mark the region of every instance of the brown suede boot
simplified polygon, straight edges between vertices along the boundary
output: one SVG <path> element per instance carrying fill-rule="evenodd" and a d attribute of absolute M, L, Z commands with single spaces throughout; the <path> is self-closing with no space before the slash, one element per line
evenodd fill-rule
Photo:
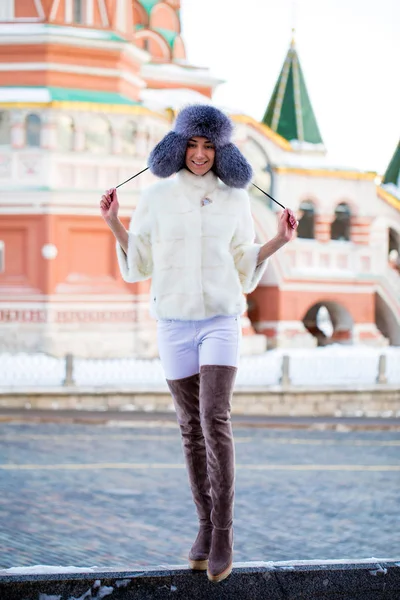
<path fill-rule="evenodd" d="M 176 380 L 167 380 L 174 402 L 178 423 L 181 431 L 182 443 L 190 485 L 200 524 L 199 533 L 189 553 L 189 566 L 195 570 L 206 570 L 211 544 L 213 527 L 210 519 L 212 504 L 210 489 L 210 484 L 207 472 L 207 461 L 205 443 L 200 421 L 199 406 L 199 387 L 200 377 L 198 373 L 192 376 Z"/>
<path fill-rule="evenodd" d="M 237 371 L 236 367 L 212 365 L 201 366 L 200 375 L 200 418 L 206 443 L 207 455 L 207 466 L 211 489 L 212 506 L 211 521 L 213 525 L 212 540 L 208 564 L 207 574 L 210 581 L 219 582 L 229 576 L 232 570 L 233 554 L 233 513 L 235 469 L 235 457 L 231 422 L 230 416 L 232 392 Z"/>

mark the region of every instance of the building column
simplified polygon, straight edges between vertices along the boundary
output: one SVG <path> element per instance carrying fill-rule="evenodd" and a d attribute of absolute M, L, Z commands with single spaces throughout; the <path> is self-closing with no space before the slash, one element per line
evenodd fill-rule
<path fill-rule="evenodd" d="M 25 147 L 25 114 L 21 111 L 11 111 L 11 145 L 13 149 L 19 149 Z"/>
<path fill-rule="evenodd" d="M 330 241 L 331 237 L 331 224 L 334 217 L 330 215 L 315 214 L 314 229 L 315 239 L 320 242 L 325 243 Z"/>
<path fill-rule="evenodd" d="M 52 112 L 43 112 L 40 116 L 42 121 L 41 138 L 41 148 L 46 150 L 57 151 L 58 147 L 57 132 L 57 115 Z"/>

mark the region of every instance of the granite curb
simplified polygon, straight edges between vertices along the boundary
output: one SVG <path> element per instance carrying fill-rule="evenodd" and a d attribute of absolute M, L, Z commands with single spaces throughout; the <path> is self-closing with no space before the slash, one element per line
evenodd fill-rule
<path fill-rule="evenodd" d="M 48 572 L 41 567 L 17 570 L 0 570 L 0 600 L 72 600 L 109 598 L 119 600 L 163 600 L 167 599 L 182 600 L 226 600 L 230 599 L 255 600 L 400 600 L 400 559 L 380 559 L 372 558 L 363 560 L 313 561 L 296 561 L 276 563 L 269 562 L 253 563 L 236 563 L 231 576 L 225 581 L 218 584 L 210 583 L 204 572 L 193 572 L 180 566 L 162 566 L 132 570 L 105 569 L 93 568 L 81 569 L 54 567 Z"/>
<path fill-rule="evenodd" d="M 0 423 L 14 422 L 59 423 L 91 424 L 124 423 L 139 427 L 145 424 L 176 425 L 176 416 L 174 411 L 135 411 L 110 409 L 106 410 L 100 410 L 43 408 L 39 409 L 27 408 L 6 408 L 0 406 Z M 284 416 L 240 414 L 232 414 L 232 424 L 237 427 L 287 429 L 317 429 L 348 430 L 382 430 L 400 431 L 400 418 L 386 417 L 358 417 L 310 416 Z"/>

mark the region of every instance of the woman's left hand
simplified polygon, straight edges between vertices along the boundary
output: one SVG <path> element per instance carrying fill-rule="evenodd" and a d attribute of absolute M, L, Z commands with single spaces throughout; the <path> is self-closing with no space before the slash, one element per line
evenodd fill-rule
<path fill-rule="evenodd" d="M 289 242 L 295 237 L 295 233 L 297 229 L 298 225 L 298 221 L 295 216 L 292 210 L 286 208 L 281 214 L 279 218 L 277 235 L 285 242 Z"/>

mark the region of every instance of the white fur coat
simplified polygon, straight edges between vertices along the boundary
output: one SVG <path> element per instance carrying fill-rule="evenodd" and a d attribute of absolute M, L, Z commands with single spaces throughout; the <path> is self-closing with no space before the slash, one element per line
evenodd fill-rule
<path fill-rule="evenodd" d="M 251 292 L 259 282 L 266 266 L 266 261 L 257 267 L 257 261 L 260 245 L 254 243 L 254 229 L 248 194 L 245 190 L 227 187 L 211 171 L 200 178 L 184 168 L 172 178 L 159 181 L 143 192 L 131 222 L 127 255 L 117 243 L 117 252 L 120 269 L 125 282 L 135 282 L 152 277 L 151 297 L 152 301 L 151 312 L 156 318 L 165 319 L 199 320 L 218 315 L 241 315 L 247 306 L 243 294 Z"/>

